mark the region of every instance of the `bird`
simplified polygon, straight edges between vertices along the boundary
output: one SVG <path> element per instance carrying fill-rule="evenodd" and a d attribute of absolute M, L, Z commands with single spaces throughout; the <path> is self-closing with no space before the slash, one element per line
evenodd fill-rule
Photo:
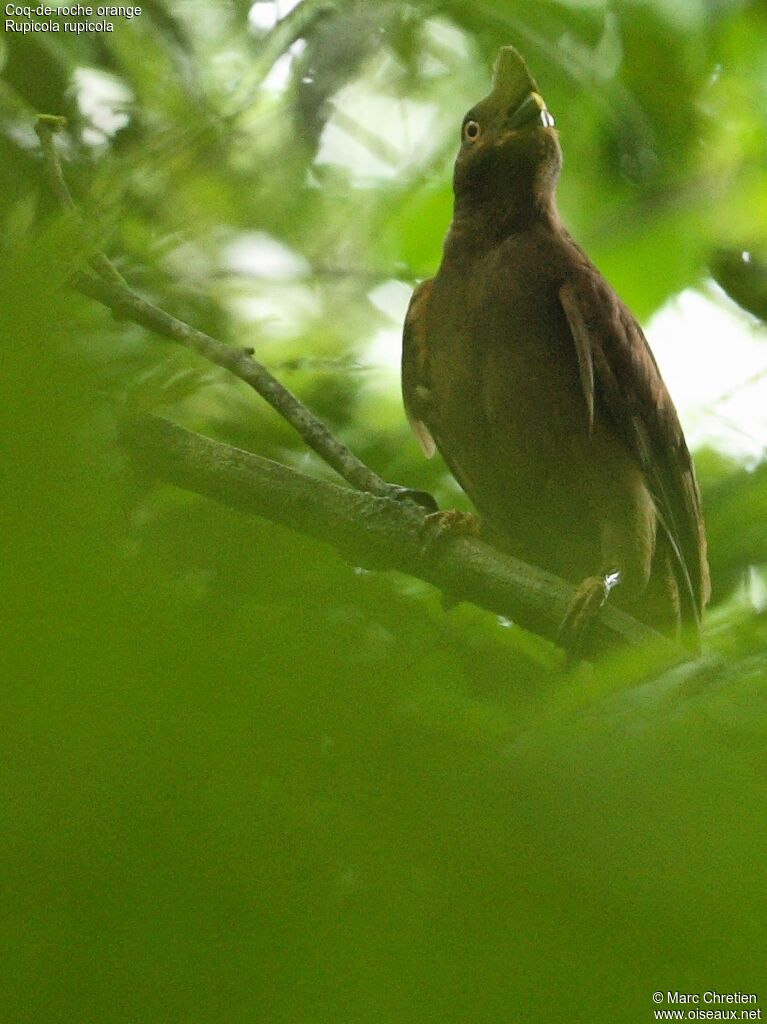
<path fill-rule="evenodd" d="M 453 176 L 454 210 L 437 274 L 416 285 L 404 320 L 401 387 L 407 416 L 427 458 L 438 450 L 478 512 L 483 533 L 498 547 L 569 581 L 576 589 L 559 630 L 562 646 L 575 649 L 606 599 L 676 642 L 699 651 L 701 616 L 710 594 L 705 531 L 696 474 L 675 407 L 638 321 L 564 226 L 555 201 L 563 156 L 554 120 L 520 52 L 505 45 L 495 63 L 492 91 L 464 115 Z"/>

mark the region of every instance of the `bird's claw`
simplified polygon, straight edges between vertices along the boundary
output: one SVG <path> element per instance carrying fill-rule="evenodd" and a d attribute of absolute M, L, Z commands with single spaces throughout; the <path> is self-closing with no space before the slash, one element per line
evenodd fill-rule
<path fill-rule="evenodd" d="M 620 572 L 613 571 L 605 574 L 587 577 L 579 586 L 569 605 L 558 631 L 557 640 L 567 653 L 567 665 L 570 666 L 579 660 L 583 642 L 598 613 L 607 600 L 611 592 L 620 581 Z"/>
<path fill-rule="evenodd" d="M 452 509 L 450 510 L 433 512 L 425 518 L 421 528 L 422 548 L 422 555 L 432 554 L 447 538 L 461 536 L 478 536 L 481 531 L 481 521 L 476 515 L 462 510 Z"/>
<path fill-rule="evenodd" d="M 426 516 L 421 527 L 421 553 L 424 558 L 432 555 L 448 538 L 463 536 L 478 536 L 481 531 L 481 520 L 470 512 L 454 509 L 442 511 L 437 511 Z M 449 611 L 462 601 L 443 590 L 441 601 L 443 611 Z"/>
<path fill-rule="evenodd" d="M 394 500 L 401 501 L 409 501 L 414 503 L 423 508 L 431 514 L 437 513 L 438 507 L 436 500 L 430 493 L 397 485 L 392 485 L 387 495 Z"/>

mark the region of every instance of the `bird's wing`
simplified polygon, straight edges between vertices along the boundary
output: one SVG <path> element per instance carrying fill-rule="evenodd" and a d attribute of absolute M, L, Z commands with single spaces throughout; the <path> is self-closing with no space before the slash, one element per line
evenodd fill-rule
<path fill-rule="evenodd" d="M 656 507 L 659 521 L 674 555 L 675 569 L 686 618 L 698 621 L 710 591 L 705 539 L 699 491 L 691 459 L 677 413 L 648 344 L 632 314 L 593 267 L 584 266 L 566 280 L 558 294 L 575 343 L 582 386 L 591 426 L 595 407 L 610 420 L 643 470 Z"/>
<path fill-rule="evenodd" d="M 428 359 L 426 332 L 426 315 L 433 282 L 428 278 L 416 287 L 411 298 L 405 320 L 403 334 L 402 373 L 402 388 L 404 404 L 412 429 L 427 458 L 431 458 L 436 450 L 436 444 L 424 420 L 429 398 Z"/>

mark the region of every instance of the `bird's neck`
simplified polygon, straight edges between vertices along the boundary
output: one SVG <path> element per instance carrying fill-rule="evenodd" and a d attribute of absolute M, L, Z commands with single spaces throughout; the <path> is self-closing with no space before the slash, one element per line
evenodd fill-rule
<path fill-rule="evenodd" d="M 484 196 L 480 194 L 456 196 L 453 219 L 446 243 L 446 256 L 454 248 L 459 250 L 478 249 L 496 245 L 508 237 L 541 225 L 554 231 L 562 227 L 554 191 L 536 189 L 532 188 L 526 189 L 515 188 L 511 193 L 503 195 Z"/>

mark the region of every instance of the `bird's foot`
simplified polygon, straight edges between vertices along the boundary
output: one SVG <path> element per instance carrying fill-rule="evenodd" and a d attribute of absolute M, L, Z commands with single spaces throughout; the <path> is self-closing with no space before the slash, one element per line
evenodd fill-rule
<path fill-rule="evenodd" d="M 401 501 L 410 501 L 425 509 L 431 514 L 438 514 L 438 506 L 436 501 L 430 493 L 397 485 L 391 485 L 388 496 L 394 500 Z"/>
<path fill-rule="evenodd" d="M 426 517 L 421 528 L 421 552 L 424 557 L 434 554 L 448 539 L 463 536 L 480 536 L 482 523 L 478 516 L 462 510 L 452 509 L 432 513 Z M 448 593 L 443 591 L 441 598 L 442 609 L 447 612 L 461 602 Z"/>
<path fill-rule="evenodd" d="M 558 643 L 567 651 L 567 666 L 571 666 L 579 660 L 583 641 L 597 614 L 607 600 L 611 592 L 620 581 L 620 572 L 613 571 L 602 575 L 587 577 L 579 586 L 567 610 L 558 630 Z"/>
<path fill-rule="evenodd" d="M 481 532 L 481 521 L 478 516 L 462 510 L 452 509 L 450 510 L 433 512 L 425 518 L 421 531 L 422 543 L 422 553 L 426 555 L 431 554 L 448 539 L 460 536 L 479 536 Z"/>

